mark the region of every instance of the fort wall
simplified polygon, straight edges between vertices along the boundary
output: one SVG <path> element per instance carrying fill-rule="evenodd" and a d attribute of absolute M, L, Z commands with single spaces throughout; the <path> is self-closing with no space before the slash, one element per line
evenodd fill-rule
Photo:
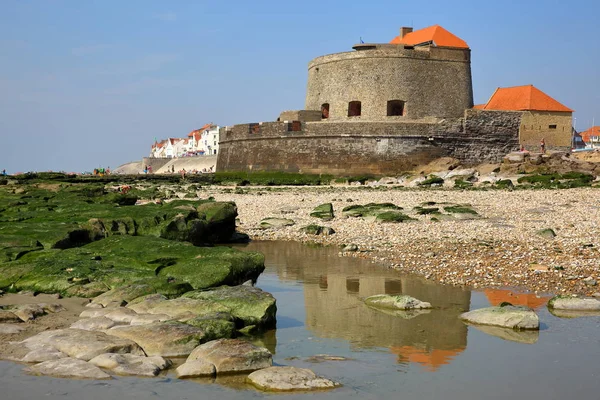
<path fill-rule="evenodd" d="M 519 128 L 521 121 L 521 112 L 466 110 L 462 118 L 432 121 L 374 121 L 274 122 L 238 125 L 222 129 L 220 135 L 221 139 L 217 165 L 218 171 L 279 171 L 309 173 L 327 173 L 336 175 L 393 174 L 411 170 L 436 158 L 447 156 L 458 158 L 466 164 L 485 162 L 499 162 L 504 155 L 519 148 Z"/>
<path fill-rule="evenodd" d="M 425 117 L 460 118 L 465 110 L 473 107 L 473 95 L 470 62 L 470 49 L 463 49 L 430 47 L 418 48 L 407 48 L 397 45 L 377 45 L 375 49 L 364 50 L 327 55 L 316 58 L 309 63 L 307 91 L 305 110 L 320 110 L 324 104 L 328 105 L 329 120 L 346 120 L 417 119 Z M 388 105 L 389 100 L 403 102 L 403 114 L 390 116 Z M 360 116 L 349 116 L 350 102 L 360 102 Z"/>

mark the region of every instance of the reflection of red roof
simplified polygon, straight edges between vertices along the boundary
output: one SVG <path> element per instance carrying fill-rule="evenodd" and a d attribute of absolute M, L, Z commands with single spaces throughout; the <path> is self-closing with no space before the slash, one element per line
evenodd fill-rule
<path fill-rule="evenodd" d="M 391 352 L 398 355 L 399 363 L 407 359 L 410 362 L 420 364 L 425 367 L 428 371 L 433 372 L 439 369 L 443 365 L 449 364 L 458 354 L 462 353 L 466 349 L 463 347 L 450 350 L 434 349 L 430 350 L 418 348 L 413 346 L 403 346 L 399 347 L 392 347 Z"/>
<path fill-rule="evenodd" d="M 544 111 L 567 112 L 573 112 L 573 110 L 565 106 L 543 92 L 532 85 L 504 88 L 498 88 L 483 108 L 487 110 L 524 111 Z"/>
<path fill-rule="evenodd" d="M 520 305 L 527 306 L 533 309 L 536 309 L 546 304 L 550 297 L 549 296 L 543 297 L 539 297 L 535 294 L 531 293 L 523 293 L 517 294 L 505 289 L 488 289 L 483 291 L 492 306 L 497 306 L 504 302 L 510 303 L 514 305 Z"/>
<path fill-rule="evenodd" d="M 580 134 L 584 142 L 586 142 L 590 141 L 591 136 L 600 136 L 600 126 L 595 126 L 585 131 Z"/>
<path fill-rule="evenodd" d="M 432 42 L 437 46 L 461 48 L 469 48 L 466 42 L 448 31 L 439 25 L 435 25 L 406 34 L 403 38 L 399 36 L 392 39 L 391 44 L 396 44 L 415 45 L 427 42 Z"/>

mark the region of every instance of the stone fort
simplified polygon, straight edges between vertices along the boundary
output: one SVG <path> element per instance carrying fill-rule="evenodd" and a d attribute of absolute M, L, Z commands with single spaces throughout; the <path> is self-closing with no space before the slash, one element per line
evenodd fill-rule
<path fill-rule="evenodd" d="M 361 43 L 353 46 L 353 51 L 326 55 L 314 59 L 309 63 L 305 110 L 283 111 L 277 121 L 242 124 L 222 128 L 220 134 L 220 149 L 217 165 L 218 171 L 278 171 L 343 175 L 375 174 L 382 175 L 404 172 L 440 157 L 455 157 L 467 165 L 485 162 L 499 162 L 505 154 L 519 149 L 519 130 L 522 112 L 473 109 L 473 94 L 470 59 L 471 51 L 465 42 L 438 25 L 413 32 L 411 28 L 402 28 L 399 36 L 384 44 Z"/>

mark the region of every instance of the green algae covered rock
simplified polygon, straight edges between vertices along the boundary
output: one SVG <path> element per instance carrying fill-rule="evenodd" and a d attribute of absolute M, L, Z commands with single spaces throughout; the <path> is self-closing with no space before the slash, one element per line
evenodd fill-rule
<path fill-rule="evenodd" d="M 244 285 L 231 287 L 229 286 L 222 286 L 214 289 L 199 291 L 192 291 L 184 294 L 183 297 L 193 299 L 210 301 L 225 306 L 229 308 L 231 315 L 242 321 L 244 326 L 253 325 L 264 327 L 274 326 L 276 321 L 276 300 L 271 294 L 255 287 Z"/>
<path fill-rule="evenodd" d="M 505 306 L 490 307 L 474 310 L 461 314 L 460 318 L 464 321 L 475 324 L 496 326 L 518 330 L 535 330 L 539 329 L 539 318 L 533 310 L 527 307 L 523 306 L 503 305 Z"/>
<path fill-rule="evenodd" d="M 250 279 L 254 279 L 264 270 L 264 256 L 258 253 L 239 251 L 224 247 L 210 248 L 195 247 L 190 244 L 151 237 L 123 236 L 112 236 L 103 240 L 94 242 L 84 246 L 65 250 L 46 250 L 29 253 L 15 261 L 0 264 L 0 287 L 12 290 L 33 290 L 38 292 L 72 294 L 74 286 L 83 286 L 98 282 L 105 284 L 105 291 L 118 287 L 134 284 L 144 284 L 152 287 L 155 293 L 161 293 L 169 297 L 177 296 L 192 289 L 199 289 L 228 284 L 236 285 Z"/>
<path fill-rule="evenodd" d="M 400 310 L 427 309 L 433 308 L 430 303 L 421 301 L 408 295 L 388 295 L 383 294 L 371 296 L 365 299 L 365 303 L 369 306 L 381 308 Z"/>
<path fill-rule="evenodd" d="M 326 203 L 318 206 L 310 213 L 310 216 L 314 217 L 319 218 L 325 221 L 329 221 L 333 219 L 334 217 L 334 212 L 332 203 Z"/>
<path fill-rule="evenodd" d="M 342 215 L 348 217 L 367 217 L 369 216 L 376 217 L 380 214 L 385 212 L 402 210 L 402 207 L 397 206 L 391 203 L 370 203 L 365 205 L 353 205 L 345 207 L 342 211 Z"/>

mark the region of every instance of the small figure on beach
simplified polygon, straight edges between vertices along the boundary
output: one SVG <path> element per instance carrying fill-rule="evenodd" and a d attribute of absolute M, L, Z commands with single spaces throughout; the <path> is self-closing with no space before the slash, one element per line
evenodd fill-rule
<path fill-rule="evenodd" d="M 148 166 L 145 166 L 144 170 L 144 174 L 147 174 L 148 172 Z"/>
<path fill-rule="evenodd" d="M 525 148 L 523 144 L 521 144 L 520 148 L 520 152 L 525 152 Z"/>
<path fill-rule="evenodd" d="M 148 173 L 151 174 L 152 174 L 152 167 L 150 164 L 148 167 Z"/>
<path fill-rule="evenodd" d="M 541 153 L 545 153 L 545 140 L 543 137 L 540 142 L 540 149 Z"/>
<path fill-rule="evenodd" d="M 171 172 L 174 173 L 175 173 L 175 169 L 173 164 L 171 167 Z"/>
<path fill-rule="evenodd" d="M 181 172 L 181 175 L 182 179 L 185 179 L 186 171 L 187 170 L 183 169 L 179 172 Z"/>
<path fill-rule="evenodd" d="M 5 169 L 3 169 L 2 172 L 1 176 L 2 174 L 2 176 L 6 176 L 7 174 Z"/>

